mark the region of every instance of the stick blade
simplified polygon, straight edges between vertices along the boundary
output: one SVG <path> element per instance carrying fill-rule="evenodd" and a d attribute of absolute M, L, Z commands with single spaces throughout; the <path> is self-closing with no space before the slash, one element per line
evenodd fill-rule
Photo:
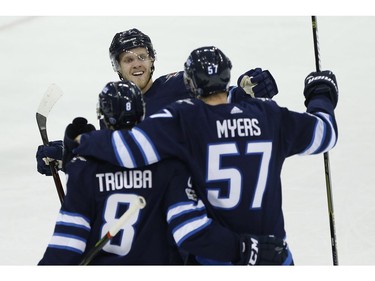
<path fill-rule="evenodd" d="M 51 84 L 46 91 L 40 103 L 36 113 L 36 119 L 37 123 L 41 136 L 44 145 L 47 145 L 49 141 L 48 139 L 47 132 L 46 128 L 47 118 L 48 115 L 54 105 L 59 99 L 63 94 L 62 90 L 55 84 Z"/>
<path fill-rule="evenodd" d="M 49 113 L 54 105 L 59 99 L 63 94 L 62 90 L 55 84 L 51 84 L 46 91 L 43 97 L 37 110 L 37 114 L 47 117 Z"/>

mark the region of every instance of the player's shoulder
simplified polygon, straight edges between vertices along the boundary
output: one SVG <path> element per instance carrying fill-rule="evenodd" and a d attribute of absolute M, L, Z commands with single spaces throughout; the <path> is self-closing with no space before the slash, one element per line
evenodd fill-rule
<path fill-rule="evenodd" d="M 66 173 L 70 174 L 72 173 L 77 174 L 86 173 L 97 168 L 98 163 L 87 157 L 79 156 L 75 156 L 67 163 L 66 168 Z"/>
<path fill-rule="evenodd" d="M 249 107 L 255 107 L 262 108 L 266 109 L 267 108 L 275 110 L 279 108 L 280 108 L 276 101 L 273 100 L 268 98 L 246 98 L 248 99 L 243 99 L 237 102 L 232 103 L 235 104 L 239 104 L 244 107 L 246 108 Z"/>
<path fill-rule="evenodd" d="M 186 163 L 177 158 L 167 158 L 160 162 L 164 165 L 172 167 L 177 170 L 186 169 L 187 169 Z"/>
<path fill-rule="evenodd" d="M 167 158 L 146 167 L 150 168 L 148 169 L 153 169 L 159 171 L 157 172 L 164 176 L 163 177 L 171 176 L 176 173 L 185 175 L 188 171 L 188 168 L 186 164 L 182 161 L 177 158 Z"/>
<path fill-rule="evenodd" d="M 191 109 L 195 106 L 197 106 L 197 103 L 198 99 L 182 97 L 183 98 L 174 101 L 155 113 L 150 115 L 151 119 L 158 118 L 173 118 L 177 116 L 182 114 L 185 115 L 190 115 L 190 114 L 194 115 L 194 111 Z M 142 125 L 143 122 L 138 125 L 143 126 Z"/>
<path fill-rule="evenodd" d="M 272 120 L 278 120 L 279 123 L 283 118 L 289 111 L 286 107 L 282 107 L 277 104 L 277 102 L 271 99 L 263 98 L 252 98 L 246 101 L 243 101 L 240 103 L 241 107 L 246 115 L 255 116 L 259 118 L 263 118 L 272 117 Z"/>
<path fill-rule="evenodd" d="M 200 105 L 199 104 L 199 100 L 194 98 L 182 98 L 173 102 L 167 106 L 166 107 L 164 112 L 167 112 L 171 114 L 171 118 L 173 116 L 183 115 L 188 116 L 196 114 L 196 111 L 192 109 L 195 108 Z"/>
<path fill-rule="evenodd" d="M 177 71 L 179 72 L 174 72 L 163 75 L 157 78 L 154 83 L 160 84 L 171 83 L 179 83 L 183 81 L 183 71 Z"/>
<path fill-rule="evenodd" d="M 177 158 L 176 158 L 170 157 L 172 158 L 168 158 L 162 159 L 162 160 L 147 166 L 141 168 L 145 169 L 145 168 L 156 171 L 156 170 L 165 169 L 170 170 L 177 169 L 181 169 L 186 168 L 186 167 L 185 163 Z"/>

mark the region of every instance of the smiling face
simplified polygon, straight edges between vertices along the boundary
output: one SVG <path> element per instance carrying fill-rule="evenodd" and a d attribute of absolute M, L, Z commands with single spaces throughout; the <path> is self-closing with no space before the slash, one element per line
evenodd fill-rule
<path fill-rule="evenodd" d="M 119 71 L 124 79 L 134 82 L 141 90 L 144 94 L 151 86 L 153 82 L 151 78 L 152 74 L 154 59 L 149 56 L 147 49 L 142 47 L 138 47 L 124 52 L 120 54 L 118 64 L 119 62 L 120 69 Z"/>

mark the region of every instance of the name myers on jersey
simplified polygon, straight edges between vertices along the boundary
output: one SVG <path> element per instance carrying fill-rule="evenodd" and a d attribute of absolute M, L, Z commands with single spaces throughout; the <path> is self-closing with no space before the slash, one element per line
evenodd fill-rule
<path fill-rule="evenodd" d="M 118 171 L 114 173 L 110 172 L 106 173 L 99 173 L 95 175 L 98 180 L 99 191 L 102 192 L 108 191 L 112 191 L 124 189 L 133 189 L 148 188 L 152 188 L 152 172 L 149 170 L 127 170 L 123 171 Z"/>
<path fill-rule="evenodd" d="M 255 118 L 240 118 L 236 119 L 217 120 L 216 122 L 217 132 L 218 138 L 224 138 L 233 137 L 240 136 L 238 137 L 257 136 L 261 136 L 261 130 L 259 126 L 258 127 L 259 121 Z"/>

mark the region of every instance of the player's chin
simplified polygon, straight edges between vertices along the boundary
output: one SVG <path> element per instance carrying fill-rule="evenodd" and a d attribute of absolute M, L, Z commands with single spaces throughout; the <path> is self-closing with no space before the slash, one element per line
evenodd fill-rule
<path fill-rule="evenodd" d="M 132 76 L 132 80 L 138 87 L 142 89 L 147 83 L 148 82 L 147 75 L 143 74 L 144 75 L 136 76 Z"/>

